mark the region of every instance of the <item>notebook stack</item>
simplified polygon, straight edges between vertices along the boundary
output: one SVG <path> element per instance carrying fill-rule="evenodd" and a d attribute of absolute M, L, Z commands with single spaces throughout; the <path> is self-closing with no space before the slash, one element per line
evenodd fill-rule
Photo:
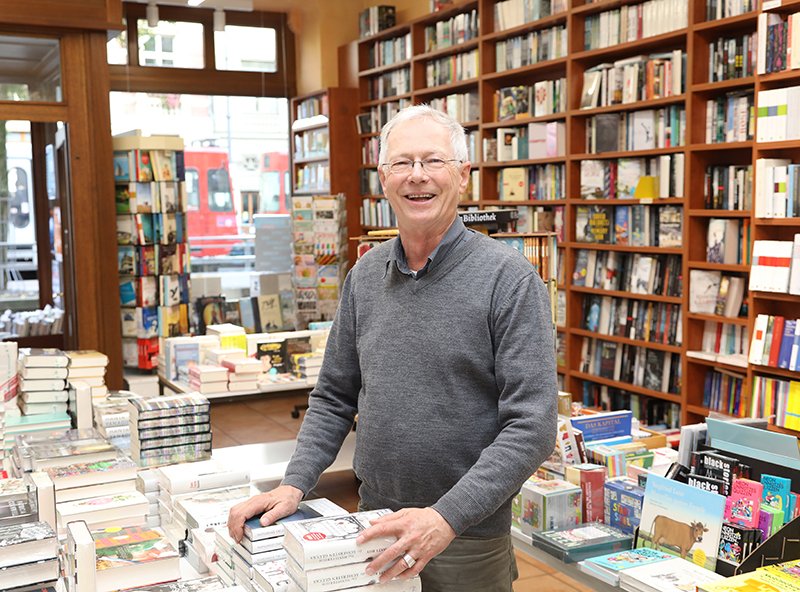
<path fill-rule="evenodd" d="M 238 544 L 234 544 L 232 557 L 235 575 L 235 581 L 249 589 L 253 589 L 252 582 L 255 577 L 254 568 L 259 565 L 285 559 L 286 555 L 283 545 L 286 523 L 324 517 L 346 516 L 348 512 L 343 508 L 324 498 L 301 502 L 297 512 L 268 526 L 261 526 L 260 521 L 261 514 L 246 521 L 244 528 L 244 536 Z"/>
<path fill-rule="evenodd" d="M 365 571 L 370 560 L 389 548 L 396 540 L 393 536 L 373 539 L 361 545 L 356 545 L 356 536 L 371 525 L 371 521 L 391 512 L 385 509 L 372 512 L 363 512 L 335 517 L 325 517 L 286 523 L 284 545 L 287 555 L 286 564 L 287 572 L 300 591 L 307 592 L 323 592 L 360 587 L 366 590 L 421 590 L 421 585 L 418 577 L 407 580 L 378 585 L 380 573 L 369 576 Z"/>
<path fill-rule="evenodd" d="M 158 500 L 158 507 L 161 524 L 174 546 L 178 546 L 187 539 L 188 524 L 180 517 L 185 515 L 176 512 L 176 502 L 183 497 L 223 488 L 249 486 L 250 474 L 247 469 L 228 469 L 220 462 L 212 459 L 198 462 L 170 465 L 154 469 L 152 474 L 156 481 L 159 489 Z M 154 487 L 150 484 L 149 488 L 152 492 Z"/>
<path fill-rule="evenodd" d="M 69 360 L 62 350 L 52 348 L 20 348 L 18 362 L 19 381 L 18 388 L 19 393 L 18 404 L 23 415 L 36 415 L 66 413 L 68 396 L 66 381 L 68 372 L 67 367 Z"/>
<path fill-rule="evenodd" d="M 208 459 L 211 455 L 212 441 L 209 400 L 198 394 L 191 393 L 164 397 L 130 399 L 128 405 L 130 415 L 131 453 L 133 459 L 141 466 L 151 466 Z"/>
<path fill-rule="evenodd" d="M 202 394 L 227 392 L 228 388 L 228 369 L 220 365 L 206 364 L 189 366 L 188 370 L 189 382 L 190 388 Z"/>
<path fill-rule="evenodd" d="M 236 358 L 223 360 L 222 365 L 229 369 L 227 391 L 236 392 L 248 391 L 252 392 L 258 390 L 258 381 L 263 371 L 263 364 L 260 360 L 253 358 Z"/>
<path fill-rule="evenodd" d="M 35 585 L 36 589 L 54 586 L 59 576 L 58 549 L 58 541 L 52 528 L 44 522 L 32 521 L 19 524 L 0 526 L 0 583 L 4 592 L 13 592 L 17 589 Z"/>
<path fill-rule="evenodd" d="M 108 392 L 105 382 L 106 369 L 109 361 L 106 355 L 94 350 L 76 350 L 65 352 L 69 360 L 68 371 L 68 382 L 80 381 L 88 385 L 91 389 L 92 398 L 103 398 Z"/>

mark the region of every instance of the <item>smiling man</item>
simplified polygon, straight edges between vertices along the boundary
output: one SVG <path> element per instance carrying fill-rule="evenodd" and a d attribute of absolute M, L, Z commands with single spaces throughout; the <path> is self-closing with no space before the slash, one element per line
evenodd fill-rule
<path fill-rule="evenodd" d="M 382 130 L 379 176 L 398 221 L 399 237 L 369 251 L 348 274 L 316 387 L 312 392 L 295 451 L 281 486 L 232 508 L 228 524 L 232 537 L 241 539 L 243 520 L 263 512 L 263 525 L 293 512 L 334 459 L 358 412 L 359 420 L 354 469 L 362 483 L 359 491 L 362 509 L 392 508 L 396 512 L 377 521 L 359 540 L 392 534 L 398 541 L 368 565 L 369 572 L 395 562 L 381 578 L 422 576 L 423 592 L 510 592 L 517 573 L 509 532 L 511 500 L 526 479 L 553 450 L 556 431 L 556 367 L 549 299 L 544 283 L 529 262 L 516 251 L 465 227 L 457 215 L 457 203 L 467 184 L 470 170 L 463 128 L 449 116 L 422 105 L 401 110 Z"/>

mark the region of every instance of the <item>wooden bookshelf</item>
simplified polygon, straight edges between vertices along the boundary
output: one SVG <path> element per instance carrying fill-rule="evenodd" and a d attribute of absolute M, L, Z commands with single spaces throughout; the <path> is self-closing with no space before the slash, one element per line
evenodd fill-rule
<path fill-rule="evenodd" d="M 562 208 L 563 227 L 559 239 L 559 265 L 564 267 L 558 289 L 567 295 L 566 326 L 558 328 L 567 365 L 558 367 L 565 388 L 579 401 L 586 383 L 681 405 L 681 423 L 693 423 L 709 413 L 701 404 L 705 373 L 715 368 L 745 376 L 741 402 L 748 414 L 753 377 L 759 374 L 800 379 L 800 374 L 752 365 L 745 368 L 687 357 L 685 351 L 701 349 L 704 326 L 709 321 L 726 323 L 751 333 L 757 313 L 795 315 L 800 297 L 767 293 L 746 294 L 747 314 L 734 319 L 689 313 L 690 271 L 701 270 L 748 278 L 750 261 L 723 264 L 706 261 L 708 225 L 715 218 L 731 219 L 747 225 L 750 241 L 767 238 L 787 239 L 800 230 L 800 219 L 755 219 L 752 208 L 710 209 L 704 200 L 705 174 L 709 166 L 755 166 L 756 158 L 790 158 L 800 163 L 800 140 L 757 145 L 754 136 L 723 142 L 709 142 L 706 137 L 706 101 L 724 98 L 730 93 L 743 93 L 800 84 L 800 70 L 713 80 L 708 70 L 710 50 L 717 40 L 756 32 L 758 11 L 707 19 L 705 1 L 688 0 L 688 23 L 661 34 L 600 48 L 585 48 L 585 23 L 602 12 L 641 3 L 636 0 L 602 0 L 598 2 L 567 0 L 568 10 L 501 30 L 495 28 L 494 0 L 472 0 L 400 25 L 376 36 L 354 42 L 358 63 L 349 62 L 348 78 L 359 82 L 359 111 L 402 106 L 439 99 L 453 93 L 475 92 L 479 100 L 479 116 L 466 118 L 471 133 L 477 134 L 475 168 L 479 168 L 479 199 L 461 201 L 460 207 L 526 207 L 530 210 Z M 585 71 L 602 63 L 675 50 L 685 52 L 682 92 L 642 101 L 580 109 Z M 682 210 L 683 240 L 678 247 L 638 246 L 579 242 L 576 230 L 577 208 L 589 205 L 611 207 L 644 205 L 653 211 L 666 205 Z M 683 188 L 670 197 L 647 199 L 581 199 L 581 163 L 585 161 L 667 157 L 683 159 Z M 575 286 L 572 280 L 578 252 L 585 249 L 622 256 L 680 256 L 681 295 L 668 296 Z M 582 341 L 588 337 L 680 354 L 680 389 L 676 395 L 580 372 Z M 682 342 L 678 345 L 666 345 L 601 335 L 583 330 L 583 301 L 599 295 L 681 307 Z M 595 116 L 626 115 L 638 111 L 682 108 L 685 119 L 685 141 L 680 145 L 592 154 L 586 143 L 586 131 Z M 483 162 L 483 140 L 495 138 L 498 128 L 527 128 L 530 123 L 564 122 L 565 128 L 565 157 Z M 495 92 L 504 87 L 566 78 L 568 100 L 564 112 L 502 121 L 496 118 Z M 564 199 L 508 202 L 498 199 L 498 182 L 503 168 L 546 164 L 563 167 Z M 497 71 L 496 44 L 559 26 L 567 27 L 567 55 Z M 479 36 L 445 48 L 426 49 L 424 29 L 440 21 L 477 10 Z M 442 85 L 426 85 L 424 71 L 430 60 L 459 55 L 478 48 L 479 76 Z M 366 58 L 373 43 L 409 34 L 412 52 L 399 64 L 369 65 Z M 368 88 L 377 76 L 408 67 L 410 87 L 393 96 L 370 97 Z M 364 193 L 368 201 L 381 202 L 383 196 Z M 360 137 L 375 137 L 377 129 Z M 375 225 L 358 227 L 358 234 Z M 351 176 L 360 169 L 350 164 Z"/>
<path fill-rule="evenodd" d="M 331 87 L 291 99 L 291 132 L 290 136 L 291 158 L 291 194 L 296 196 L 345 193 L 347 206 L 347 231 L 349 236 L 360 233 L 358 176 L 353 174 L 352 162 L 360 162 L 359 149 L 361 143 L 356 126 L 356 115 L 358 111 L 358 90 L 354 88 L 343 88 Z M 306 166 L 323 166 L 328 168 L 328 182 L 310 190 L 300 185 L 302 171 Z M 318 140 L 309 154 L 303 148 L 303 138 L 310 139 L 313 133 Z M 350 264 L 354 263 L 356 258 L 355 245 L 350 244 L 348 253 Z"/>

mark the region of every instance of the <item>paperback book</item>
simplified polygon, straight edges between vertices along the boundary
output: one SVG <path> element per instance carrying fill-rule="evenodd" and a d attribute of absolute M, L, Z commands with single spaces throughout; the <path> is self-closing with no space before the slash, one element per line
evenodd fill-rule
<path fill-rule="evenodd" d="M 124 582 L 125 587 L 134 587 L 171 581 L 180 579 L 179 555 L 167 540 L 163 531 L 157 528 L 150 529 L 134 527 L 107 529 L 91 533 L 95 542 L 97 575 L 96 580 L 97 592 L 109 592 L 120 588 L 120 582 Z"/>
<path fill-rule="evenodd" d="M 0 527 L 0 567 L 48 559 L 58 556 L 58 543 L 55 532 L 46 522 L 28 522 L 14 525 Z"/>
<path fill-rule="evenodd" d="M 301 520 L 305 520 L 327 516 L 340 516 L 348 513 L 345 509 L 323 498 L 303 502 L 298 506 L 298 511 L 287 517 L 280 519 L 273 524 L 262 526 L 260 522 L 260 516 L 256 516 L 246 521 L 244 527 L 244 534 L 246 538 L 253 542 L 284 535 L 285 523 Z"/>
<path fill-rule="evenodd" d="M 364 512 L 335 517 L 325 517 L 286 523 L 284 545 L 287 552 L 303 570 L 307 570 L 351 563 L 361 562 L 376 556 L 386 550 L 396 541 L 395 537 L 378 537 L 360 545 L 356 545 L 356 539 L 360 533 L 369 527 L 372 520 L 391 513 L 388 509 Z"/>

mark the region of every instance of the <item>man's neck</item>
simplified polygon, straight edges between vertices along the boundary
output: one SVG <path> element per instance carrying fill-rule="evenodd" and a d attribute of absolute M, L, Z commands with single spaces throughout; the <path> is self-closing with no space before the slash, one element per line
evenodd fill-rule
<path fill-rule="evenodd" d="M 419 231 L 399 229 L 400 238 L 406 258 L 409 269 L 416 271 L 420 270 L 426 265 L 428 258 L 433 251 L 440 243 L 449 229 L 452 221 L 444 227 L 431 231 Z"/>

